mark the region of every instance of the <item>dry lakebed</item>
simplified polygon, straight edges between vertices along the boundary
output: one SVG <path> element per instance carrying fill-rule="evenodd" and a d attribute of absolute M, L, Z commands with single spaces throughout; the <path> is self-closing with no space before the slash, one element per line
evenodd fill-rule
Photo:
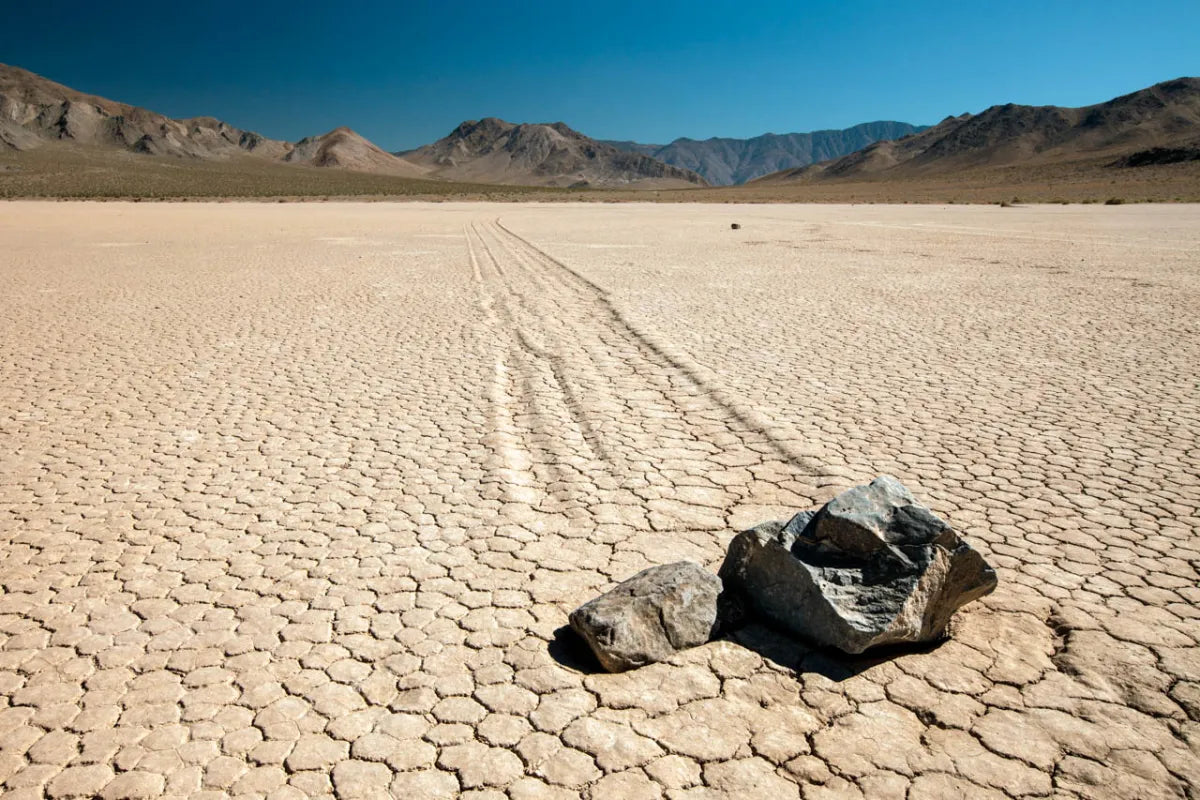
<path fill-rule="evenodd" d="M 712 798 L 1193 798 L 1200 792 L 1200 205 L 892 206 L 384 203 L 84 203 L 0 202 L 0 792 L 6 799 L 87 797 Z M 737 532 L 811 508 L 879 475 L 894 475 L 995 567 L 996 590 L 959 610 L 945 642 L 845 656 L 755 623 L 637 670 L 608 674 L 566 625 L 571 610 L 647 567 L 689 560 L 714 574 Z"/>

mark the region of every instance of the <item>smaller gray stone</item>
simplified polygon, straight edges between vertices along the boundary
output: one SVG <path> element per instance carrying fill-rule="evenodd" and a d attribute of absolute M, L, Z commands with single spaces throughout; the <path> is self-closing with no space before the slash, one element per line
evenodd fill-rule
<path fill-rule="evenodd" d="M 669 658 L 675 652 L 705 643 L 712 637 L 717 627 L 718 601 L 722 588 L 721 580 L 694 563 L 684 561 L 647 569 L 622 582 L 611 590 L 576 609 L 570 616 L 570 625 L 588 644 L 604 668 L 610 672 L 620 672 Z"/>

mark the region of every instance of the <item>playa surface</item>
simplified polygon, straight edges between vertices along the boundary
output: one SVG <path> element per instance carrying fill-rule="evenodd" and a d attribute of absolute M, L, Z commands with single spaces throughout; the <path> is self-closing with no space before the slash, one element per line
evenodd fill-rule
<path fill-rule="evenodd" d="M 879 206 L 5 203 L 0 206 L 0 778 L 5 798 L 193 796 L 486 797 L 802 797 L 806 798 L 1197 797 L 1200 776 L 1200 206 Z M 564 627 L 569 610 L 643 568 L 688 558 L 715 569 L 736 530 L 810 507 L 884 472 L 898 477 L 984 553 L 1001 577 L 998 592 L 960 611 L 951 640 L 933 649 L 848 659 L 754 628 L 636 672 L 603 675 Z"/>

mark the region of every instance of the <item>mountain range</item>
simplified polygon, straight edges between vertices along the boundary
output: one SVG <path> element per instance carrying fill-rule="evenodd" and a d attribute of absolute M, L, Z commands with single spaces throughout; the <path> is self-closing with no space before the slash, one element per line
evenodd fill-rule
<path fill-rule="evenodd" d="M 628 141 L 610 141 L 606 142 L 625 151 L 641 153 L 671 165 L 695 171 L 712 185 L 736 185 L 770 173 L 842 157 L 881 140 L 891 140 L 925 130 L 927 126 L 915 126 L 904 122 L 877 121 L 857 125 L 843 130 L 822 130 L 809 133 L 765 134 L 747 139 L 725 138 L 711 138 L 704 140 L 680 138 L 666 145 L 644 144 Z"/>
<path fill-rule="evenodd" d="M 415 150 L 388 153 L 345 126 L 295 142 L 271 139 L 211 117 L 173 119 L 150 110 L 86 94 L 17 67 L 0 65 L 0 146 L 24 150 L 55 142 L 120 149 L 150 155 L 215 160 L 246 156 L 283 164 L 329 167 L 376 174 L 498 184 L 566 187 L 681 188 L 738 183 L 777 170 L 843 155 L 882 138 L 900 136 L 921 129 L 901 122 L 871 122 L 842 131 L 765 135 L 744 140 L 726 138 L 701 141 L 681 137 L 667 146 L 593 140 L 562 123 L 515 124 L 494 118 L 465 121 L 444 138 Z"/>
<path fill-rule="evenodd" d="M 978 114 L 951 116 L 929 128 L 888 121 L 867 123 L 844 130 L 761 136 L 745 139 L 678 139 L 666 145 L 594 140 L 561 123 L 518 124 L 491 117 L 464 122 L 439 141 L 413 150 L 390 154 L 345 126 L 294 142 L 272 139 L 211 117 L 173 119 L 150 110 L 80 92 L 17 67 L 0 65 L 0 149 L 6 181 L 25 170 L 45 170 L 83 159 L 133 158 L 140 164 L 166 166 L 188 160 L 244 177 L 265 170 L 285 185 L 320 192 L 323 168 L 392 180 L 392 184 L 370 183 L 371 192 L 408 192 L 393 178 L 426 179 L 411 190 L 437 194 L 448 181 L 539 187 L 692 189 L 746 182 L 747 187 L 849 186 L 864 183 L 900 186 L 966 180 L 986 189 L 997 181 L 1052 186 L 1055 180 L 1083 180 L 1096 188 L 1136 174 L 1135 183 L 1174 184 L 1172 196 L 1190 195 L 1200 156 L 1200 78 L 1180 78 L 1086 107 L 995 105 Z M 301 179 L 295 167 L 318 168 Z M 238 181 L 250 192 L 254 181 L 247 177 Z M 32 162 L 26 151 L 45 152 Z M 72 185 L 87 183 L 86 171 Z M 854 190 L 836 190 L 851 199 Z"/>
<path fill-rule="evenodd" d="M 959 174 L 977 169 L 1022 165 L 1031 169 L 1064 163 L 1089 162 L 1115 167 L 1191 160 L 1200 149 L 1200 78 L 1178 78 L 1094 105 L 1082 107 L 1032 106 L 1010 104 L 993 106 L 980 113 L 948 117 L 929 129 L 892 141 L 881 141 L 835 160 L 774 173 L 758 179 L 756 183 L 781 183 L 801 181 L 896 180 Z"/>

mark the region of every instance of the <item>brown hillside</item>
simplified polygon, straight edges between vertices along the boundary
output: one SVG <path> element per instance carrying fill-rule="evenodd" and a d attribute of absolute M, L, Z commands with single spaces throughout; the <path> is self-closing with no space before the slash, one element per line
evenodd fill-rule
<path fill-rule="evenodd" d="M 464 122 L 445 138 L 416 150 L 398 154 L 405 159 L 428 168 L 434 176 L 455 180 L 522 185 L 680 188 L 707 185 L 703 178 L 690 170 L 674 167 L 640 153 L 622 151 L 611 145 L 588 138 L 562 123 L 532 124 L 513 124 L 493 117 L 481 120 Z"/>
<path fill-rule="evenodd" d="M 973 169 L 1025 165 L 1031 167 L 1114 159 L 1152 148 L 1187 147 L 1200 140 L 1200 78 L 1180 78 L 1091 106 L 1076 108 L 1006 104 L 992 107 L 979 114 L 950 117 L 926 131 L 897 140 L 876 143 L 848 156 L 803 168 L 778 172 L 759 179 L 763 183 L 805 181 L 907 178 L 941 175 Z"/>
<path fill-rule="evenodd" d="M 173 119 L 156 112 L 77 91 L 15 66 L 0 65 L 0 148 L 25 151 L 48 144 L 122 150 L 140 154 L 207 160 L 223 160 L 246 156 L 271 162 L 316 166 L 407 177 L 424 175 L 425 169 L 387 153 L 348 128 L 342 128 L 292 144 L 238 128 L 213 117 Z"/>
<path fill-rule="evenodd" d="M 414 163 L 404 160 L 386 152 L 347 127 L 340 127 L 321 136 L 304 138 L 284 158 L 286 162 L 322 167 L 334 167 L 356 171 L 415 177 L 424 175 L 428 170 Z"/>
<path fill-rule="evenodd" d="M 269 139 L 253 132 L 242 130 L 210 117 L 176 120 L 146 109 L 79 92 L 17 67 L 0 65 L 0 120 L 4 120 L 4 128 L 0 130 L 0 142 L 17 149 L 27 149 L 48 141 L 69 141 L 81 145 L 117 147 L 147 154 L 205 158 L 226 157 L 233 154 L 250 153 L 268 158 L 280 158 L 292 147 L 288 143 Z M 19 126 L 25 134 L 15 133 Z"/>

